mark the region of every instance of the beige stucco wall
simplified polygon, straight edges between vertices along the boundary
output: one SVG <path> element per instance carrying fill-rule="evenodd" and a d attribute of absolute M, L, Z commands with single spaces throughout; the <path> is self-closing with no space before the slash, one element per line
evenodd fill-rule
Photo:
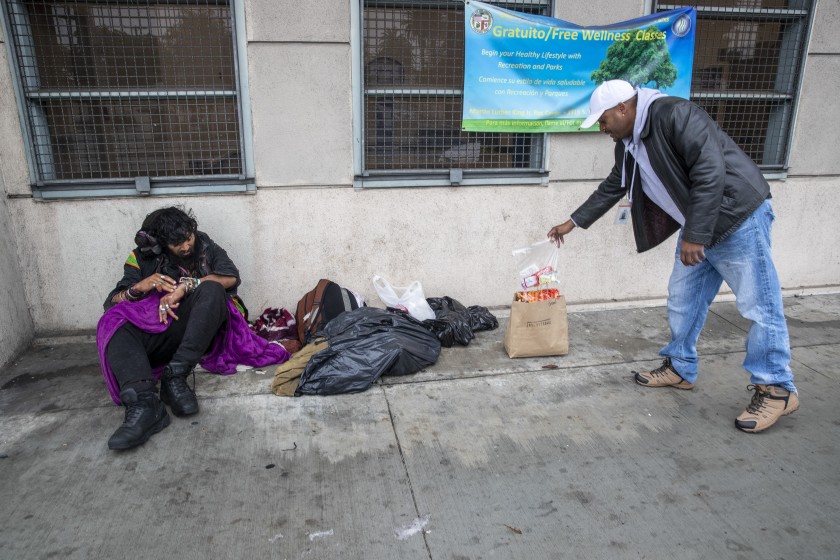
<path fill-rule="evenodd" d="M 34 328 L 25 293 L 16 240 L 17 236 L 11 223 L 8 206 L 4 196 L 0 200 L 0 282 L 3 305 L 0 305 L 0 367 L 4 366 L 29 344 L 33 336 Z M 2 171 L 2 160 L 0 160 L 0 193 L 4 193 Z"/>
<path fill-rule="evenodd" d="M 15 172 L 17 165 L 12 161 L 12 165 L 7 165 L 14 156 L 16 151 L 0 148 L 0 281 L 2 301 L 0 308 L 0 368 L 15 357 L 32 339 L 34 327 L 28 304 L 20 262 L 18 244 L 21 240 L 11 221 L 9 205 L 6 195 L 8 182 L 18 177 Z M 10 144 L 20 136 L 13 104 L 3 101 L 0 105 L 0 138 L 11 138 Z M 13 99 L 8 73 L 0 72 L 0 99 L 6 100 Z M 0 34 L 0 68 L 6 68 L 6 54 L 5 47 Z"/>
<path fill-rule="evenodd" d="M 252 0 L 247 3 L 248 51 L 257 191 L 255 195 L 181 197 L 37 202 L 31 199 L 14 104 L 6 94 L 9 71 L 4 58 L 0 72 L 4 94 L 0 102 L 0 132 L 14 137 L 0 144 L 9 191 L 21 195 L 5 200 L 20 247 L 20 270 L 36 331 L 42 335 L 92 329 L 101 313 L 102 300 L 118 278 L 134 234 L 145 214 L 159 206 L 182 203 L 194 209 L 202 228 L 227 249 L 243 273 L 242 295 L 253 313 L 267 306 L 290 307 L 323 276 L 355 289 L 379 306 L 370 278 L 379 272 L 397 284 L 421 279 L 428 296 L 451 295 L 466 304 L 505 305 L 516 285 L 510 249 L 540 239 L 584 200 L 611 167 L 612 141 L 599 134 L 553 135 L 550 141 L 551 183 L 546 187 L 477 187 L 356 190 L 352 187 L 353 161 L 351 63 L 349 4 L 319 0 L 304 4 L 288 1 Z M 832 218 L 840 211 L 840 180 L 835 159 L 809 132 L 840 118 L 840 109 L 831 103 L 831 80 L 819 77 L 837 67 L 838 39 L 816 28 L 811 43 L 821 44 L 821 54 L 808 61 L 788 179 L 772 182 L 778 219 L 774 230 L 775 258 L 785 288 L 840 285 L 840 251 Z M 636 255 L 630 227 L 613 225 L 612 213 L 589 230 L 572 232 L 561 252 L 562 286 L 570 302 L 665 298 L 674 245 L 672 241 L 644 255 Z M 558 9 L 557 16 L 584 24 L 642 15 L 645 2 L 580 2 L 581 11 Z"/>

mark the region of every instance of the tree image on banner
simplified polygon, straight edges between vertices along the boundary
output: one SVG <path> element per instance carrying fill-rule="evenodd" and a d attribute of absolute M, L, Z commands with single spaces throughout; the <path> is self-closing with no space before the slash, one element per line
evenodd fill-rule
<path fill-rule="evenodd" d="M 607 80 L 620 79 L 626 80 L 635 86 L 645 85 L 653 82 L 656 89 L 663 89 L 673 85 L 677 77 L 677 71 L 671 60 L 670 54 L 665 40 L 661 31 L 654 26 L 650 26 L 642 32 L 630 34 L 627 40 L 618 40 L 607 49 L 606 58 L 601 63 L 598 69 L 591 73 L 591 79 L 597 86 Z M 647 37 L 660 37 L 655 39 L 647 39 Z"/>

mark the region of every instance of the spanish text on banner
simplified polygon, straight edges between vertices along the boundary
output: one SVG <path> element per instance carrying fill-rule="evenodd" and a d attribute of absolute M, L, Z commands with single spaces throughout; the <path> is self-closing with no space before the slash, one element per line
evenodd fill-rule
<path fill-rule="evenodd" d="M 671 95 L 689 98 L 695 39 L 696 10 L 689 7 L 658 13 L 624 22 L 601 26 L 584 27 L 558 19 L 521 13 L 470 0 L 465 4 L 465 64 L 462 127 L 465 131 L 492 132 L 576 132 L 588 113 L 589 96 L 601 82 L 613 79 L 624 79 L 636 86 L 652 87 Z"/>

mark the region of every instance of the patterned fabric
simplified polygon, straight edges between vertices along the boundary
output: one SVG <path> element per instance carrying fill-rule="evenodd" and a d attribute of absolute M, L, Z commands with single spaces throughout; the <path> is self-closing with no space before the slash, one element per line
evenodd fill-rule
<path fill-rule="evenodd" d="M 134 251 L 132 251 L 128 257 L 125 262 L 125 265 L 133 267 L 139 270 L 140 268 Z"/>
<path fill-rule="evenodd" d="M 297 324 L 294 315 L 284 308 L 266 308 L 260 316 L 253 324 L 250 328 L 259 336 L 270 341 L 278 341 L 286 339 L 297 339 Z"/>

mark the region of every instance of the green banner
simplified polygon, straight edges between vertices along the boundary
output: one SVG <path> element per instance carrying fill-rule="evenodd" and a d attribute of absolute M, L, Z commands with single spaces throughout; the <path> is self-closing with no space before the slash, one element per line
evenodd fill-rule
<path fill-rule="evenodd" d="M 465 64 L 463 98 L 462 129 L 466 131 L 489 132 L 576 132 L 587 115 L 589 98 L 598 84 L 611 79 L 624 79 L 636 86 L 653 87 L 671 95 L 689 98 L 694 49 L 696 9 L 686 8 L 652 14 L 641 18 L 604 26 L 584 27 L 558 19 L 507 10 L 480 2 L 468 1 L 465 6 Z"/>

